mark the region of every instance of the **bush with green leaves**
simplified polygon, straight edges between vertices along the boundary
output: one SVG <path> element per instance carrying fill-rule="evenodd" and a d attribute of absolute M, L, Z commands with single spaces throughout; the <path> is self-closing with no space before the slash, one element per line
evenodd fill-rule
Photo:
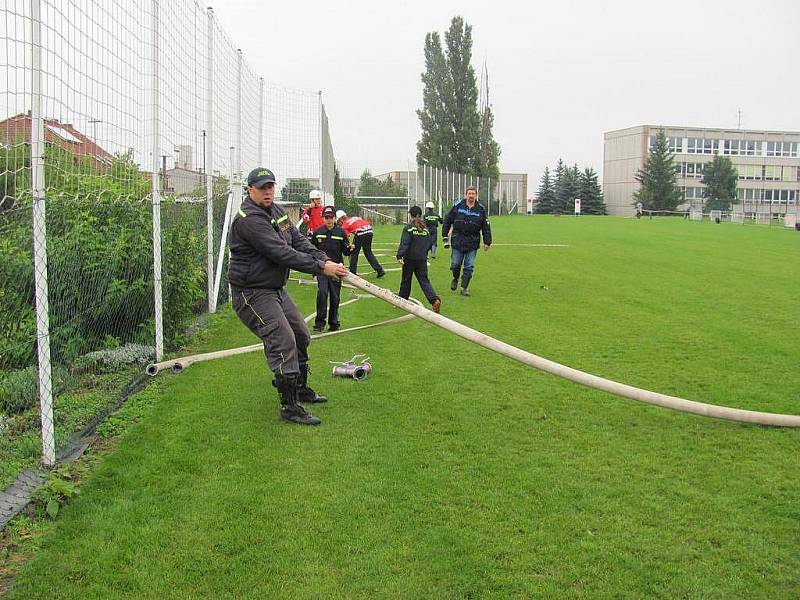
<path fill-rule="evenodd" d="M 70 499 L 78 494 L 78 489 L 76 485 L 68 479 L 69 472 L 67 467 L 63 467 L 58 470 L 53 472 L 42 485 L 32 492 L 31 499 L 33 509 L 37 516 L 42 517 L 46 515 L 52 519 L 56 518 L 61 509 Z"/>
<path fill-rule="evenodd" d="M 38 405 L 38 373 L 36 365 L 32 365 L 24 369 L 8 372 L 0 372 L 0 412 L 9 415 L 20 414 Z M 62 367 L 55 365 L 50 368 L 54 389 L 52 393 L 56 394 L 68 388 L 70 383 L 70 378 L 67 370 Z"/>
<path fill-rule="evenodd" d="M 77 160 L 70 153 L 48 145 L 45 160 L 47 199 L 47 238 L 51 349 L 52 361 L 67 365 L 81 355 L 107 346 L 108 340 L 151 343 L 153 338 L 153 294 L 152 215 L 149 174 L 140 172 L 130 155 L 117 156 L 109 167 L 100 168 L 87 159 Z M 19 369 L 33 364 L 36 335 L 32 245 L 32 202 L 29 189 L 17 178 L 13 198 L 7 197 L 0 209 L 0 279 L 5 282 L 0 291 L 0 369 Z M 166 347 L 174 347 L 186 322 L 205 306 L 205 205 L 162 200 L 162 282 L 164 313 L 164 339 Z M 6 164 L 7 173 L 28 165 L 29 159 L 24 151 L 8 166 L 10 147 L 0 149 L 0 164 Z"/>

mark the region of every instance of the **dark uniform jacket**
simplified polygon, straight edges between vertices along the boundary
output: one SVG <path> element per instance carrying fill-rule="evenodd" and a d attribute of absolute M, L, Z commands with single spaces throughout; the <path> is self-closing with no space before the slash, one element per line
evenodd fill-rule
<path fill-rule="evenodd" d="M 438 232 L 438 228 L 439 224 L 443 222 L 441 217 L 430 209 L 428 209 L 423 217 L 426 227 L 431 235 L 435 238 Z"/>
<path fill-rule="evenodd" d="M 329 259 L 340 264 L 343 259 L 343 255 L 349 255 L 350 251 L 348 241 L 343 229 L 339 225 L 335 225 L 330 231 L 325 225 L 313 232 L 312 243 L 327 255 Z"/>
<path fill-rule="evenodd" d="M 281 207 L 275 204 L 268 208 L 262 208 L 246 197 L 231 225 L 230 238 L 230 261 L 227 278 L 234 288 L 260 288 L 275 289 L 283 287 L 287 282 L 290 269 L 316 275 L 322 274 L 327 257 L 296 229 Z"/>
<path fill-rule="evenodd" d="M 433 239 L 426 228 L 418 229 L 412 222 L 404 227 L 396 256 L 398 259 L 425 260 Z"/>
<path fill-rule="evenodd" d="M 452 227 L 451 244 L 454 248 L 465 252 L 479 249 L 481 234 L 485 245 L 492 245 L 491 231 L 486 210 L 481 203 L 476 201 L 475 205 L 470 209 L 467 205 L 466 200 L 462 199 L 458 201 L 444 218 L 442 236 L 446 239 Z"/>

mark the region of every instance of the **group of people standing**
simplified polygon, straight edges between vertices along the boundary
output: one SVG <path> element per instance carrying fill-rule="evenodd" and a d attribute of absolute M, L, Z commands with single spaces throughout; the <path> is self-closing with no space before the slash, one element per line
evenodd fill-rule
<path fill-rule="evenodd" d="M 280 397 L 280 416 L 291 423 L 314 425 L 321 423 L 302 404 L 326 402 L 327 398 L 318 394 L 308 386 L 310 332 L 298 309 L 284 289 L 290 269 L 314 275 L 318 283 L 317 306 L 314 330 L 321 333 L 327 323 L 330 332 L 340 329 L 338 312 L 342 278 L 349 273 L 356 274 L 361 249 L 379 279 L 386 273 L 372 251 L 373 228 L 367 220 L 322 204 L 322 195 L 317 189 L 310 192 L 308 206 L 300 217 L 307 227 L 306 235 L 302 234 L 279 205 L 274 203 L 276 179 L 272 170 L 260 167 L 250 172 L 247 179 L 247 195 L 231 225 L 229 277 L 234 309 L 242 322 L 263 341 L 265 355 Z M 477 251 L 483 238 L 484 251 L 493 243 L 486 210 L 477 200 L 477 188 L 468 186 L 464 199 L 458 201 L 443 219 L 435 213 L 433 203 L 427 203 L 424 217 L 420 207 L 414 206 L 409 209 L 409 223 L 404 226 L 396 256 L 403 267 L 399 295 L 408 299 L 414 275 L 435 313 L 440 311 L 441 301 L 427 277 L 427 256 L 435 258 L 438 227 L 441 223 L 444 248 L 452 247 L 450 290 L 456 290 L 461 279 L 461 296 L 469 296 L 468 286 L 472 277 Z M 349 256 L 349 270 L 342 265 L 344 256 Z"/>

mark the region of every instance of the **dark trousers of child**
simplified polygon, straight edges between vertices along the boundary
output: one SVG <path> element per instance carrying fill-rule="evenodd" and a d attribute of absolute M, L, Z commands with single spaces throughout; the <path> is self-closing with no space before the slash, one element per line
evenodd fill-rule
<path fill-rule="evenodd" d="M 362 249 L 366 258 L 370 265 L 375 271 L 379 277 L 383 276 L 384 270 L 373 253 L 372 249 L 373 233 L 369 232 L 361 235 L 355 235 L 353 240 L 354 248 L 350 256 L 349 267 L 350 273 L 357 274 L 359 254 Z"/>
<path fill-rule="evenodd" d="M 403 298 L 408 299 L 410 295 L 412 280 L 412 276 L 416 276 L 420 286 L 428 301 L 431 303 L 438 297 L 429 279 L 428 272 L 427 263 L 425 259 L 419 260 L 405 258 L 402 270 L 401 282 L 399 296 Z"/>
<path fill-rule="evenodd" d="M 339 303 L 342 283 L 323 275 L 317 276 L 318 288 L 316 307 L 315 329 L 322 330 L 326 323 L 326 312 L 328 317 L 327 322 L 331 329 L 335 330 L 340 327 L 338 316 Z"/>

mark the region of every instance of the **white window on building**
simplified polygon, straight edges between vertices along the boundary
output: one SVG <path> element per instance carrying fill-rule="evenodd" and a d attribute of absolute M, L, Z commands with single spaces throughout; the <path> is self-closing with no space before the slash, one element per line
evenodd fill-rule
<path fill-rule="evenodd" d="M 797 157 L 797 152 L 798 146 L 797 142 L 767 142 L 767 157 Z"/>
<path fill-rule="evenodd" d="M 782 173 L 782 167 L 778 165 L 763 165 L 763 176 L 764 180 L 769 181 L 780 181 Z"/>
<path fill-rule="evenodd" d="M 737 165 L 738 178 L 744 180 L 761 180 L 763 166 L 761 165 Z"/>
<path fill-rule="evenodd" d="M 699 138 L 687 138 L 687 147 L 686 152 L 692 154 L 717 154 L 719 151 L 719 140 L 715 139 Z"/>

